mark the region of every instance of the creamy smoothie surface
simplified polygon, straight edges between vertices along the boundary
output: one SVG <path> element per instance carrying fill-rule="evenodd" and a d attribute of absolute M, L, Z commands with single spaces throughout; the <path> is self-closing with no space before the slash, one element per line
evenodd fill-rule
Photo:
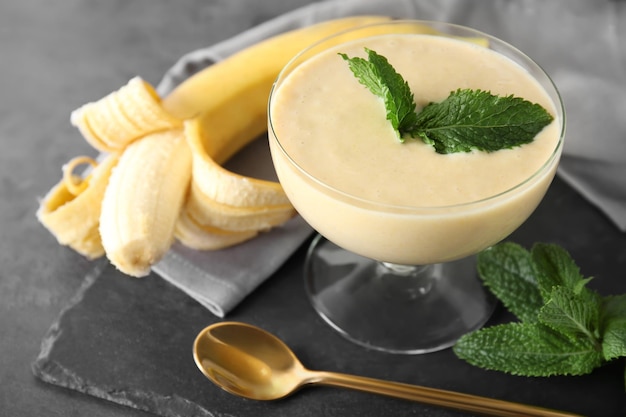
<path fill-rule="evenodd" d="M 273 132 L 285 151 L 303 170 L 328 185 L 356 197 L 391 205 L 426 207 L 450 205 L 480 200 L 508 190 L 537 172 L 555 150 L 560 136 L 560 122 L 555 120 L 538 135 L 532 143 L 515 148 L 488 153 L 479 151 L 441 155 L 420 139 L 407 138 L 403 144 L 399 141 L 386 117 L 383 101 L 360 84 L 338 52 L 366 58 L 365 47 L 385 56 L 410 85 L 419 109 L 429 103 L 442 101 L 455 89 L 482 89 L 498 95 L 515 95 L 540 104 L 555 116 L 554 105 L 540 85 L 522 68 L 508 59 L 484 47 L 460 40 L 429 35 L 395 34 L 362 39 L 329 50 L 300 65 L 279 85 L 270 108 Z"/>

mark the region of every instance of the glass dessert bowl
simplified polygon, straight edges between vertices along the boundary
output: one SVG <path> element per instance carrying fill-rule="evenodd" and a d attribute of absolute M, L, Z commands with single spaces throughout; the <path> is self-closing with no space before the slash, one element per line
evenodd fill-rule
<path fill-rule="evenodd" d="M 394 21 L 348 30 L 315 44 L 295 57 L 283 70 L 274 84 L 269 101 L 269 140 L 273 162 L 281 185 L 300 215 L 319 233 L 308 251 L 305 269 L 306 287 L 314 308 L 329 324 L 347 338 L 369 348 L 396 353 L 420 354 L 452 346 L 461 335 L 481 327 L 492 313 L 496 302 L 483 287 L 474 267 L 474 254 L 504 239 L 529 217 L 545 194 L 555 174 L 563 145 L 564 111 L 558 91 L 546 73 L 526 55 L 501 40 L 469 28 L 438 22 L 414 21 Z M 419 108 L 445 99 L 453 90 L 466 89 L 489 91 L 500 96 L 514 95 L 543 106 L 555 119 L 528 144 L 492 152 L 475 151 L 441 155 L 425 142 L 410 138 L 401 143 L 385 116 L 383 102 L 359 83 L 340 54 L 364 56 L 365 47 L 384 56 L 408 82 Z"/>

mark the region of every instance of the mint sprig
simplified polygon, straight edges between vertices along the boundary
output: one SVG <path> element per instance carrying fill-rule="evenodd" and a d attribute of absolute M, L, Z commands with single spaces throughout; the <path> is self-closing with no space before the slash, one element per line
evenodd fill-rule
<path fill-rule="evenodd" d="M 537 134 L 546 126 L 552 122 L 553 118 L 542 106 L 514 96 L 498 96 L 482 90 L 459 89 L 450 93 L 447 99 L 439 103 L 430 103 L 417 113 L 413 94 L 407 82 L 395 70 L 386 58 L 365 47 L 368 59 L 357 57 L 350 58 L 344 53 L 339 54 L 348 64 L 350 69 L 361 84 L 383 100 L 387 117 L 401 142 L 407 137 L 420 138 L 426 143 L 432 145 L 437 152 L 443 154 L 476 150 L 490 152 L 513 147 L 532 142 Z"/>
<path fill-rule="evenodd" d="M 580 375 L 589 373 L 594 369 L 614 359 L 626 356 L 626 295 L 603 297 L 585 285 L 592 279 L 585 278 L 567 251 L 557 245 L 537 243 L 528 251 L 516 243 L 504 242 L 480 253 L 478 257 L 478 272 L 485 284 L 520 321 L 488 327 L 463 336 L 456 344 L 453 349 L 457 356 L 476 366 L 523 376 Z"/>
<path fill-rule="evenodd" d="M 438 153 L 468 152 L 474 149 L 490 152 L 513 147 L 532 142 L 537 134 L 554 119 L 542 106 L 512 95 L 502 97 L 480 90 L 459 89 L 453 92 L 441 103 L 429 103 L 418 115 L 415 125 L 406 133 L 413 137 L 418 137 L 435 148 Z"/>

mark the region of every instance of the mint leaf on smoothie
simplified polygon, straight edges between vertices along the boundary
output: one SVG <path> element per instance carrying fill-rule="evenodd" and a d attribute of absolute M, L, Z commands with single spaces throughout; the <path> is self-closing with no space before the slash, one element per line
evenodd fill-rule
<path fill-rule="evenodd" d="M 518 97 L 494 95 L 487 91 L 466 89 L 459 89 L 452 92 L 443 102 L 427 104 L 421 111 L 416 113 L 416 104 L 407 82 L 395 70 L 385 57 L 367 48 L 368 59 L 357 57 L 350 58 L 344 53 L 339 54 L 348 64 L 355 77 L 374 94 L 383 99 L 387 116 L 402 143 L 407 136 L 420 139 L 434 147 L 437 153 L 444 154 L 476 150 L 489 152 L 511 148 L 532 142 L 537 134 L 553 120 L 553 116 L 541 106 Z"/>
<path fill-rule="evenodd" d="M 478 257 L 478 272 L 485 284 L 521 322 L 512 322 L 484 328 L 465 335 L 454 345 L 454 351 L 457 356 L 476 366 L 523 376 L 582 375 L 617 358 L 626 357 L 626 294 L 603 297 L 586 286 L 590 281 L 581 274 L 578 267 L 565 249 L 553 244 L 536 243 L 529 251 L 512 242 L 504 242 L 480 253 Z"/>
<path fill-rule="evenodd" d="M 494 95 L 486 91 L 465 89 L 454 91 L 441 103 L 429 103 L 417 116 L 416 124 L 406 133 L 413 137 L 418 137 L 435 148 L 437 152 L 443 154 L 475 150 L 491 152 L 532 142 L 537 134 L 554 119 L 543 107 L 518 97 Z"/>
<path fill-rule="evenodd" d="M 349 58 L 346 54 L 340 53 L 341 57 L 348 62 L 350 68 L 360 83 L 370 90 L 373 94 L 383 99 L 385 105 L 387 118 L 396 132 L 400 141 L 404 141 L 403 136 L 404 132 L 411 129 L 415 122 L 416 117 L 414 97 L 407 82 L 395 70 L 388 62 L 386 58 L 367 48 L 368 60 L 359 57 Z"/>

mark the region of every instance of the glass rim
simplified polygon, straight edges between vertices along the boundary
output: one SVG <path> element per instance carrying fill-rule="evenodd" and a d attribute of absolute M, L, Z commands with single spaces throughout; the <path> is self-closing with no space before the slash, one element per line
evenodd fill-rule
<path fill-rule="evenodd" d="M 267 104 L 268 124 L 279 150 L 296 170 L 305 176 L 311 181 L 322 188 L 349 201 L 355 201 L 364 206 L 402 212 L 431 211 L 461 209 L 470 208 L 501 199 L 532 183 L 548 171 L 559 158 L 563 147 L 566 127 L 566 114 L 562 96 L 553 80 L 545 70 L 539 64 L 518 48 L 501 39 L 489 34 L 467 26 L 440 21 L 413 19 L 395 19 L 390 21 L 366 24 L 343 30 L 322 39 L 310 45 L 299 52 L 282 68 L 272 85 Z M 538 74 L 530 74 L 540 85 L 552 102 L 556 115 L 554 122 L 560 123 L 559 138 L 554 148 L 547 159 L 541 164 L 537 170 L 523 180 L 511 187 L 492 195 L 478 199 L 465 202 L 443 205 L 406 205 L 386 203 L 358 196 L 337 188 L 321 180 L 310 173 L 294 160 L 284 147 L 275 131 L 272 119 L 272 104 L 275 93 L 281 82 L 300 64 L 300 60 L 306 55 L 325 43 L 344 34 L 361 31 L 371 27 L 391 26 L 401 24 L 421 24 L 437 30 L 449 30 L 440 34 L 425 34 L 415 33 L 415 35 L 432 36 L 459 36 L 460 34 L 451 34 L 452 30 L 468 35 L 483 37 L 489 40 L 488 48 L 511 60 L 528 72 L 531 68 Z M 499 49 L 506 49 L 520 60 L 514 60 Z M 323 51 L 319 51 L 301 62 L 305 62 Z M 539 80 L 538 75 L 542 76 L 545 80 Z M 494 44 L 500 48 L 494 49 Z"/>

